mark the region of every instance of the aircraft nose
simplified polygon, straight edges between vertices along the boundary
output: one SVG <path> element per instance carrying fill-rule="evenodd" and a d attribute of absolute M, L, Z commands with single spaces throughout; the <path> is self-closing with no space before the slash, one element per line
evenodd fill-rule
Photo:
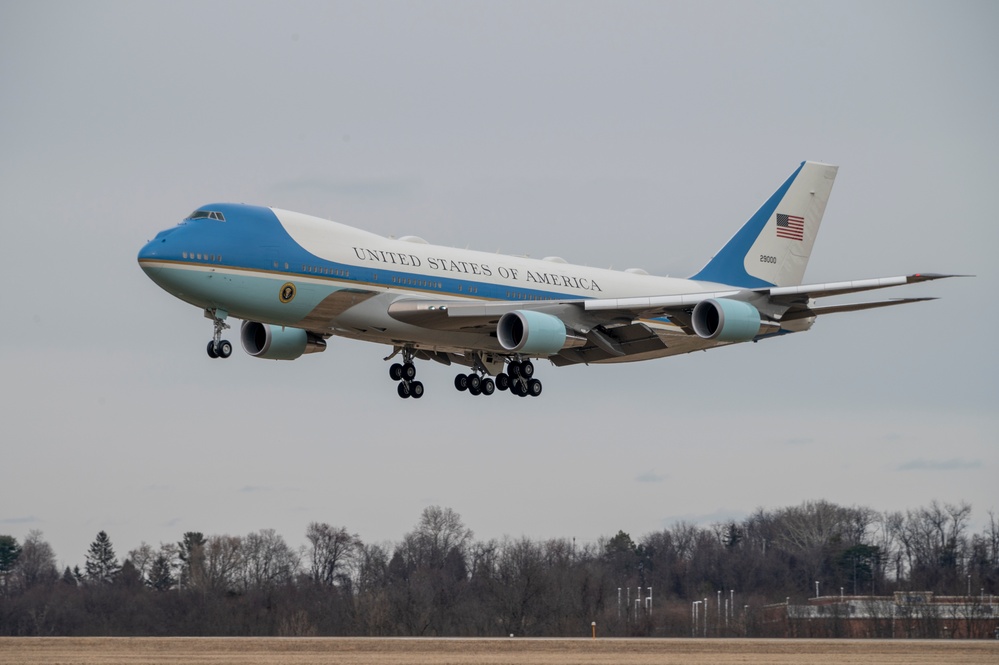
<path fill-rule="evenodd" d="M 165 250 L 164 239 L 158 238 L 145 244 L 139 251 L 137 258 L 140 267 L 147 276 L 156 280 L 156 273 L 160 272 L 154 264 L 157 260 L 164 258 Z"/>
<path fill-rule="evenodd" d="M 170 229 L 158 233 L 155 238 L 145 244 L 138 253 L 137 260 L 144 273 L 159 284 L 162 280 L 162 266 L 157 262 L 174 258 L 175 250 L 174 243 L 169 242 L 168 237 L 176 229 Z"/>
<path fill-rule="evenodd" d="M 136 259 L 141 263 L 145 260 L 155 259 L 159 257 L 158 250 L 158 246 L 162 244 L 162 240 L 153 240 L 145 244 L 140 250 Z"/>
<path fill-rule="evenodd" d="M 140 250 L 137 259 L 142 265 L 144 261 L 162 259 L 167 258 L 169 243 L 167 242 L 168 236 L 176 229 L 168 229 L 159 233 L 150 241 L 145 244 Z"/>

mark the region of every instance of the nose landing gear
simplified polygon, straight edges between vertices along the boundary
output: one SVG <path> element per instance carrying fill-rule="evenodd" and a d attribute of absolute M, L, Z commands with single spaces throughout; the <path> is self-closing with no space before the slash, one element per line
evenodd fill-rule
<path fill-rule="evenodd" d="M 213 339 L 207 344 L 207 353 L 210 358 L 220 358 L 224 359 L 231 356 L 233 348 L 231 343 L 227 340 L 221 339 L 223 331 L 231 327 L 224 322 L 227 317 L 227 311 L 216 309 L 211 310 L 205 309 L 205 317 L 212 319 L 214 327 Z"/>

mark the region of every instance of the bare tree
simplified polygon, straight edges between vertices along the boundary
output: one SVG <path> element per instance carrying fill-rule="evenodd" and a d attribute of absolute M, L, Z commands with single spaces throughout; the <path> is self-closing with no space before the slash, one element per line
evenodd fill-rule
<path fill-rule="evenodd" d="M 25 538 L 15 565 L 13 576 L 16 586 L 21 590 L 26 590 L 39 585 L 48 584 L 60 578 L 55 563 L 55 555 L 50 545 L 43 538 L 42 532 L 37 530 L 31 530 Z"/>
<path fill-rule="evenodd" d="M 222 536 L 210 536 L 205 545 L 205 580 L 208 588 L 218 592 L 230 591 L 238 588 L 238 578 L 242 563 L 242 539 L 238 536 L 220 535 Z"/>
<path fill-rule="evenodd" d="M 292 581 L 300 566 L 300 559 L 297 553 L 289 547 L 282 537 L 272 529 L 266 529 L 246 535 L 242 543 L 242 579 L 244 588 L 266 589 Z"/>
<path fill-rule="evenodd" d="M 436 505 L 425 508 L 415 529 L 412 534 L 415 538 L 415 553 L 420 559 L 419 563 L 434 567 L 441 567 L 450 554 L 459 553 L 463 559 L 473 536 L 472 530 L 466 527 L 458 513 L 449 507 L 445 508 Z"/>
<path fill-rule="evenodd" d="M 934 500 L 926 507 L 907 511 L 899 537 L 904 547 L 909 568 L 910 582 L 926 589 L 951 592 L 960 592 L 960 571 L 968 556 L 969 547 L 966 535 L 967 524 L 970 517 L 971 507 L 966 502 L 956 505 L 946 504 L 942 505 Z"/>
<path fill-rule="evenodd" d="M 141 577 L 144 581 L 148 581 L 150 570 L 157 557 L 156 551 L 147 543 L 144 540 L 139 547 L 128 552 L 127 557 Z"/>
<path fill-rule="evenodd" d="M 313 522 L 307 526 L 306 536 L 311 546 L 309 553 L 311 561 L 311 578 L 315 583 L 325 586 L 333 586 L 345 578 L 347 565 L 351 562 L 361 544 L 358 534 L 350 534 L 345 527 L 334 527 L 326 523 Z"/>

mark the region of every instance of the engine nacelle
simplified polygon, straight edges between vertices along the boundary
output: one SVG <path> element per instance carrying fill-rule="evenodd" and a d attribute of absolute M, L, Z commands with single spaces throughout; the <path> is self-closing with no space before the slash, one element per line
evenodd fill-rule
<path fill-rule="evenodd" d="M 240 337 L 243 348 L 250 356 L 264 359 L 285 360 L 293 360 L 304 354 L 324 351 L 326 347 L 325 340 L 309 333 L 303 329 L 278 326 L 245 320 L 241 327 Z"/>
<path fill-rule="evenodd" d="M 750 303 L 722 298 L 703 300 L 694 307 L 692 315 L 692 323 L 695 333 L 702 338 L 728 342 L 740 342 L 749 341 L 756 337 L 760 330 L 761 320 L 759 311 Z"/>
<path fill-rule="evenodd" d="M 564 323 L 557 317 L 544 313 L 527 310 L 516 310 L 502 315 L 497 326 L 497 338 L 502 347 L 508 351 L 540 356 L 556 354 L 566 346 L 568 335 Z"/>

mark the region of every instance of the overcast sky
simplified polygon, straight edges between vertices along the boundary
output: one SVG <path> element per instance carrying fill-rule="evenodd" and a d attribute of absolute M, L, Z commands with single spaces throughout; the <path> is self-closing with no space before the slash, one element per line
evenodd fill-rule
<path fill-rule="evenodd" d="M 330 3 L 1 1 L 0 6 L 0 200 L 4 208 L 0 351 L 0 531 L 19 538 L 39 528 L 63 565 L 81 565 L 95 533 L 106 529 L 120 556 L 141 543 L 177 542 L 185 531 L 238 535 L 272 527 L 297 547 L 311 520 L 346 526 L 368 542 L 398 541 L 431 503 L 455 508 L 478 537 L 569 537 L 585 543 L 623 529 L 637 539 L 683 518 L 704 524 L 814 499 L 898 511 L 938 501 L 971 503 L 976 532 L 990 509 L 999 510 L 996 193 L 999 180 L 999 7 L 993 2 Z M 425 398 L 402 401 L 388 376 L 387 347 L 333 338 L 326 353 L 288 362 L 257 361 L 238 350 L 224 363 L 205 356 L 211 322 L 146 279 L 135 260 L 141 245 L 200 205 L 221 200 L 271 205 L 321 216 L 387 235 L 417 234 L 434 243 L 684 276 L 698 269 L 806 158 L 841 165 L 805 282 L 929 272 L 969 273 L 978 277 L 911 286 L 872 296 L 941 296 L 932 303 L 823 317 L 808 334 L 632 365 L 558 368 L 537 363 L 546 391 L 537 400 L 455 393 L 452 368 L 421 362 Z"/>

